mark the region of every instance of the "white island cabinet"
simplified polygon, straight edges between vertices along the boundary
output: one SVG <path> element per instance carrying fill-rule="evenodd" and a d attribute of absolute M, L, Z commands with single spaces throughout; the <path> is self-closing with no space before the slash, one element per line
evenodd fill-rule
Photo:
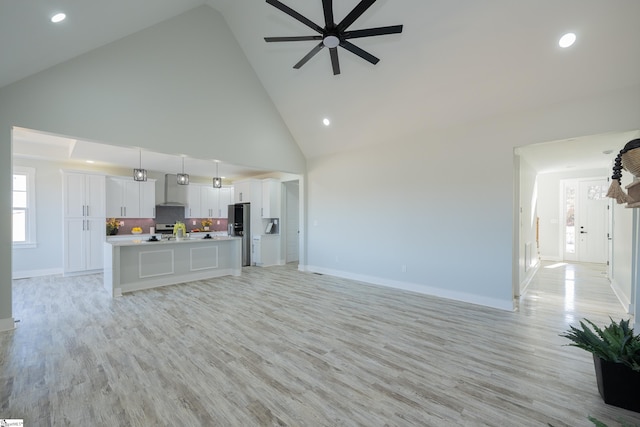
<path fill-rule="evenodd" d="M 139 239 L 123 241 L 110 241 L 105 243 L 104 258 L 104 288 L 115 298 L 123 293 L 228 275 L 240 276 L 242 270 L 241 239 L 234 237 L 216 237 L 211 239 L 162 240 L 150 242 L 146 239 Z"/>

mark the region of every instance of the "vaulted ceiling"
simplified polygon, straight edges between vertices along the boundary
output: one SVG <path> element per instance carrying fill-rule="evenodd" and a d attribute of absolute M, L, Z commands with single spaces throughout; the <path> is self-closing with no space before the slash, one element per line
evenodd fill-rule
<path fill-rule="evenodd" d="M 414 137 L 425 131 L 441 129 L 521 111 L 540 109 L 558 103 L 640 84 L 640 27 L 636 21 L 640 13 L 639 0 L 550 0 L 528 1 L 498 0 L 378 0 L 349 28 L 358 29 L 403 24 L 403 33 L 358 39 L 352 43 L 381 59 L 376 66 L 343 49 L 339 49 L 341 75 L 333 75 L 328 50 L 324 49 L 298 70 L 292 68 L 318 41 L 265 43 L 264 36 L 313 35 L 313 30 L 261 0 L 116 0 L 102 1 L 0 0 L 0 87 L 204 4 L 219 9 L 307 159 L 369 145 L 382 144 Z M 321 0 L 282 0 L 287 5 L 323 27 L 324 19 Z M 334 0 L 334 16 L 338 22 L 358 4 L 359 0 Z M 576 44 L 566 50 L 557 46 L 561 35 L 570 31 L 577 34 Z M 57 11 L 65 11 L 68 19 L 56 26 L 47 19 Z M 331 126 L 323 126 L 324 117 L 331 119 Z M 609 148 L 617 150 L 621 145 L 616 141 Z"/>

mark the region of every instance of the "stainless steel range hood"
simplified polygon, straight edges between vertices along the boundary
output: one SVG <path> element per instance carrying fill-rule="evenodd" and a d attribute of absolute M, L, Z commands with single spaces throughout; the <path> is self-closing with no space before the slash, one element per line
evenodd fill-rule
<path fill-rule="evenodd" d="M 164 191 L 164 197 L 158 205 L 163 206 L 186 206 L 188 203 L 188 185 L 181 185 L 177 184 L 177 174 L 165 174 Z"/>

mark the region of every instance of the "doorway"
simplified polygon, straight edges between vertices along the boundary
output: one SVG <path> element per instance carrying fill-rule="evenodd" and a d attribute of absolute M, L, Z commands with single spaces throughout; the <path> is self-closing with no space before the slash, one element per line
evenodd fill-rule
<path fill-rule="evenodd" d="M 606 194 L 608 187 L 607 178 L 586 178 L 582 179 L 561 180 L 561 195 L 562 199 L 560 204 L 562 208 L 561 235 L 563 239 L 563 258 L 567 261 L 597 263 L 607 263 L 608 259 L 607 241 L 608 225 L 608 218 L 607 211 L 609 204 Z"/>
<path fill-rule="evenodd" d="M 299 254 L 300 238 L 299 240 L 300 228 L 299 214 L 300 208 L 299 181 L 288 181 L 283 183 L 284 187 L 284 205 L 285 209 L 284 226 L 284 239 L 285 263 L 290 263 L 299 262 Z"/>

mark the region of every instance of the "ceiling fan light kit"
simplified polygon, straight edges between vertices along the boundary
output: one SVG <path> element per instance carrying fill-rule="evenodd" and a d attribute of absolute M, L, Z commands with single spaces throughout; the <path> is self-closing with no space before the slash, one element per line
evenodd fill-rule
<path fill-rule="evenodd" d="M 343 20 L 336 24 L 334 20 L 333 7 L 333 0 L 322 0 L 325 24 L 324 28 L 277 0 L 266 0 L 267 3 L 273 6 L 314 30 L 319 35 L 278 37 L 265 37 L 265 42 L 316 41 L 320 42 L 292 68 L 299 69 L 325 47 L 329 48 L 330 57 L 334 76 L 340 74 L 340 68 L 338 56 L 338 46 L 339 46 L 369 62 L 374 65 L 380 62 L 378 58 L 358 47 L 347 40 L 358 38 L 402 33 L 403 25 L 397 25 L 349 31 L 348 28 L 377 0 L 361 0 L 356 6 Z"/>

